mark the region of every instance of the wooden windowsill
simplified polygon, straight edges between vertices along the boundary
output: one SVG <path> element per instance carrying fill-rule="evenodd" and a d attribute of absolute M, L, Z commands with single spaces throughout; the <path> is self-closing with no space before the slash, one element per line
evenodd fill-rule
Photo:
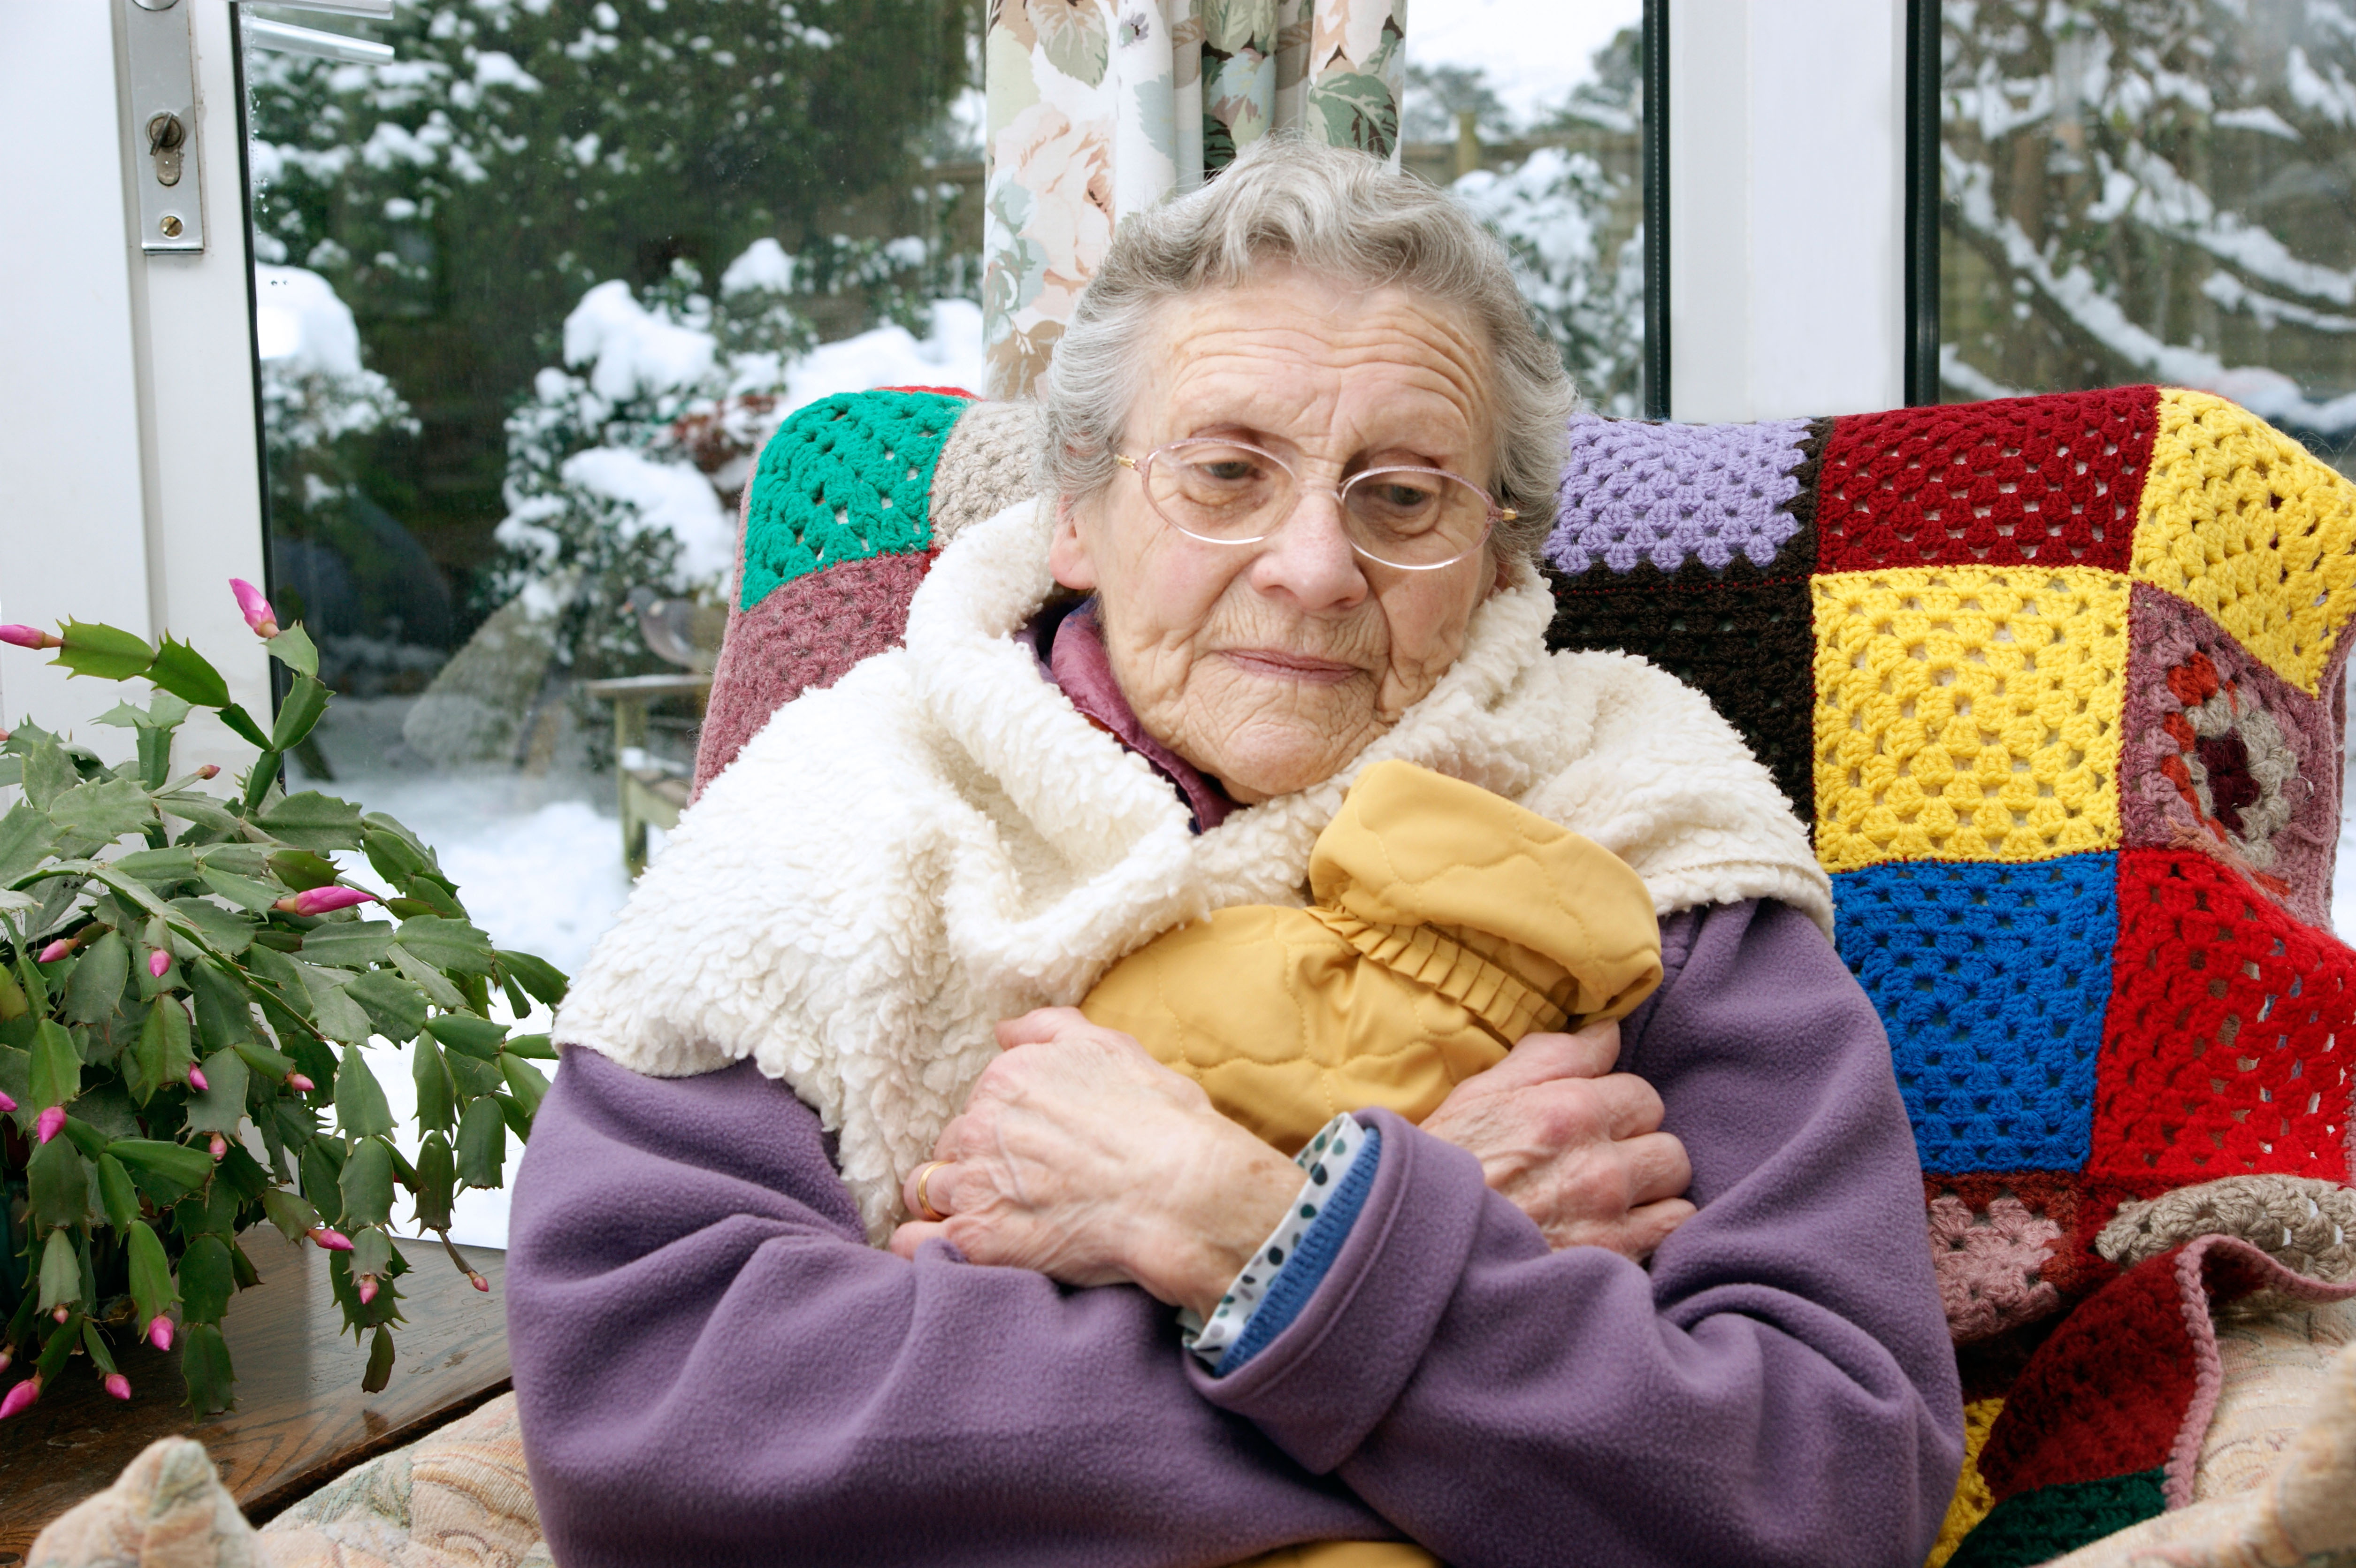
<path fill-rule="evenodd" d="M 0 1568 L 22 1563 L 38 1530 L 72 1505 L 108 1486 L 130 1460 L 158 1437 L 183 1434 L 204 1443 L 241 1509 L 258 1524 L 356 1463 L 409 1442 L 503 1391 L 509 1384 L 500 1251 L 461 1249 L 492 1285 L 489 1294 L 476 1292 L 434 1241 L 399 1243 L 412 1268 L 400 1282 L 405 1324 L 394 1329 L 399 1354 L 387 1389 L 373 1396 L 360 1391 L 366 1348 L 339 1332 L 341 1315 L 328 1294 L 325 1255 L 307 1241 L 289 1244 L 265 1225 L 241 1238 L 263 1283 L 236 1296 L 222 1324 L 238 1375 L 236 1407 L 201 1421 L 187 1411 L 176 1356 L 140 1347 L 115 1354 L 134 1391 L 127 1404 L 107 1398 L 81 1357 L 33 1407 L 0 1426 Z"/>

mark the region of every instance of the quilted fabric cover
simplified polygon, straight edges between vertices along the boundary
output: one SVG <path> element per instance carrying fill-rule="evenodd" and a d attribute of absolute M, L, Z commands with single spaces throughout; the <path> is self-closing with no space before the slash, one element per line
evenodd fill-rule
<path fill-rule="evenodd" d="M 1635 650 L 1697 685 L 1743 730 L 1807 820 L 1836 890 L 1839 949 L 1884 1017 L 1929 1181 L 1930 1217 L 1951 1319 L 1961 1338 L 1993 1333 L 2054 1308 L 2114 1272 L 2089 1244 L 2123 1201 L 2249 1172 L 2348 1180 L 2352 957 L 2327 925 L 2340 809 L 2344 633 L 2356 596 L 2356 489 L 2287 438 L 2220 398 L 2144 387 L 1742 427 L 1578 423 L 1560 522 L 1546 551 L 1558 596 L 1558 645 Z"/>
<path fill-rule="evenodd" d="M 1554 646 L 1635 651 L 1703 689 L 1748 738 L 1800 811 L 1837 888 L 1839 949 L 1883 1015 L 1926 1172 L 1928 1219 L 1952 1326 L 1962 1340 L 1988 1337 L 2058 1309 L 2118 1272 L 2091 1243 L 2123 1203 L 2254 1172 L 2348 1183 L 2356 957 L 2329 933 L 2327 910 L 2340 811 L 2345 630 L 2356 602 L 2356 489 L 2251 414 L 2211 395 L 2139 387 L 1815 420 L 1706 427 L 1584 419 L 1574 424 L 1559 521 L 1544 552 L 1558 598 Z M 699 775 L 714 773 L 778 703 L 901 639 L 907 599 L 939 544 L 933 513 L 987 514 L 978 488 L 1022 494 L 1028 424 L 1019 408 L 889 391 L 825 399 L 792 417 L 764 455 L 749 497 L 743 593 L 719 671 Z"/>

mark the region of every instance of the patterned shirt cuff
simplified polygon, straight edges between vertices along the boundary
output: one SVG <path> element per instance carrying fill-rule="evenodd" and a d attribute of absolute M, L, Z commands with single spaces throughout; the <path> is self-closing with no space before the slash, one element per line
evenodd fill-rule
<path fill-rule="evenodd" d="M 1276 1335 L 1312 1295 L 1348 1233 L 1378 1160 L 1380 1134 L 1344 1113 L 1333 1118 L 1293 1159 L 1307 1175 L 1299 1194 L 1284 1217 L 1234 1280 L 1207 1322 L 1189 1308 L 1178 1315 L 1185 1346 L 1215 1372 L 1234 1369 Z"/>

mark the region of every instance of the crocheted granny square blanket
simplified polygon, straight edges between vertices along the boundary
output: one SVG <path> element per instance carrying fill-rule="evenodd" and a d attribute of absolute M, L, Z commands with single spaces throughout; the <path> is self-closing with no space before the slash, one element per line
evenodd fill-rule
<path fill-rule="evenodd" d="M 1970 1464 L 1981 1484 L 1973 1508 L 1951 1512 L 1942 1541 L 1950 1568 L 2005 1568 L 2045 1563 L 2194 1499 L 2197 1471 L 2221 1392 L 2222 1369 L 2216 1318 L 2218 1309 L 2263 1291 L 2273 1300 L 2312 1304 L 2356 1298 L 2356 1283 L 2328 1283 L 2296 1274 L 2246 1241 L 2210 1234 L 2142 1262 L 2083 1303 L 2045 1341 L 2022 1371 Z"/>
<path fill-rule="evenodd" d="M 2341 680 L 2356 594 L 2356 488 L 2236 405 L 2205 394 L 2138 387 L 1815 420 L 1709 426 L 1577 420 L 1546 565 L 1558 596 L 1553 646 L 1635 651 L 1702 689 L 1745 736 L 1796 807 L 1836 886 L 1839 949 L 1882 1013 L 1925 1171 L 1931 1239 L 1957 1339 L 1980 1339 L 2058 1310 L 2118 1272 L 2094 1240 L 2122 1206 L 2193 1184 L 2254 1183 L 2211 1204 L 2265 1212 L 2286 1177 L 2349 1181 L 2356 957 L 2329 933 L 2327 906 L 2340 810 Z M 975 403 L 950 389 L 905 389 L 825 397 L 787 419 L 762 454 L 747 494 L 739 587 L 699 756 L 699 783 L 719 770 L 780 703 L 903 639 L 908 597 L 948 538 L 1031 490 L 1035 424 L 1029 405 Z"/>
<path fill-rule="evenodd" d="M 2124 1201 L 2261 1172 L 2348 1181 L 2355 958 L 2329 931 L 2328 908 L 2340 806 L 2345 628 L 2356 602 L 2356 488 L 2258 419 L 2212 395 L 2142 387 L 1737 427 L 1577 422 L 1559 522 L 1545 549 L 1558 595 L 1557 646 L 1628 649 L 1698 685 L 1746 735 L 1801 813 L 1835 885 L 1838 946 L 1883 1016 L 1928 1180 L 1929 1221 L 1957 1338 L 1984 1337 L 2054 1310 L 2115 1272 L 2090 1243 Z"/>

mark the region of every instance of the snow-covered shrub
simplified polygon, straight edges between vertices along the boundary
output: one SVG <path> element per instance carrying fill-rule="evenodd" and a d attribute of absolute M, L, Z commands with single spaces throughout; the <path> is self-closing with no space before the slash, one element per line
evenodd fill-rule
<path fill-rule="evenodd" d="M 1603 413 L 1622 417 L 1639 413 L 1644 307 L 1642 230 L 1614 242 L 1613 214 L 1631 199 L 1624 181 L 1612 177 L 1591 156 L 1545 146 L 1507 172 L 1474 171 L 1457 181 L 1453 190 L 1509 248 L 1519 288 L 1561 349 L 1566 368 L 1588 401 Z"/>
<path fill-rule="evenodd" d="M 273 473 L 292 467 L 328 483 L 322 468 L 336 469 L 336 446 L 342 438 L 389 427 L 414 430 L 417 425 L 407 404 L 384 376 L 363 366 L 359 335 L 351 311 L 323 275 L 306 269 L 260 263 L 254 268 L 257 354 L 268 448 Z"/>
<path fill-rule="evenodd" d="M 735 553 L 735 506 L 760 446 L 791 411 L 829 393 L 898 384 L 974 384 L 981 378 L 980 310 L 969 301 L 868 293 L 873 311 L 912 315 L 927 331 L 922 339 L 896 322 L 820 345 L 799 304 L 824 289 L 809 257 L 789 257 L 775 241 L 760 240 L 725 268 L 716 295 L 682 262 L 663 284 L 637 294 L 617 279 L 591 287 L 563 323 L 563 366 L 543 368 L 508 423 L 508 513 L 494 533 L 502 553 L 483 582 L 487 608 L 528 601 L 541 607 L 553 675 L 584 679 L 658 669 L 626 604 L 634 587 L 717 601 L 725 593 Z M 858 276 L 862 249 L 847 242 L 829 250 L 843 291 L 870 288 L 876 279 Z M 874 247 L 893 272 L 921 274 L 921 241 Z"/>

